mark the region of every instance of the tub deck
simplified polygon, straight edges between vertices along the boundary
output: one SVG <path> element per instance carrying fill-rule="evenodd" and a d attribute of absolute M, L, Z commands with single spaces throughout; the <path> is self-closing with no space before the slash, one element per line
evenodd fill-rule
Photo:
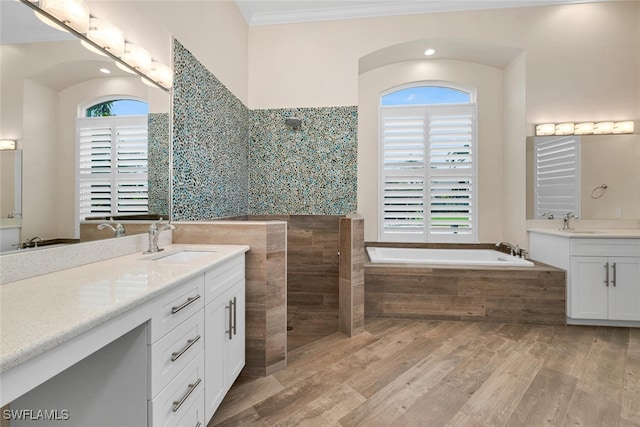
<path fill-rule="evenodd" d="M 566 274 L 564 270 L 536 262 L 533 267 L 505 267 L 467 266 L 369 263 L 365 264 L 365 316 L 452 320 L 463 320 L 517 323 L 566 325 Z"/>

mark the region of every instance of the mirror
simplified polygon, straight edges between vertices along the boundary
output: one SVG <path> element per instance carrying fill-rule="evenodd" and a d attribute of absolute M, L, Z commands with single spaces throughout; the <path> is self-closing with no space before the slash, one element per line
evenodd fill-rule
<path fill-rule="evenodd" d="M 579 147 L 578 166 L 576 173 L 576 180 L 578 184 L 576 191 L 579 208 L 578 216 L 583 220 L 634 220 L 640 219 L 640 166 L 640 134 L 621 134 L 619 135 L 585 135 L 575 136 Z M 534 148 L 536 141 L 544 142 L 560 138 L 556 137 L 527 137 L 527 219 L 546 219 L 536 216 L 534 199 L 536 175 Z M 554 219 L 562 219 L 556 215 Z"/>
<path fill-rule="evenodd" d="M 76 143 L 76 122 L 86 108 L 97 103 L 115 99 L 134 99 L 148 103 L 149 177 L 149 210 L 167 218 L 169 213 L 170 94 L 166 91 L 143 83 L 138 75 L 126 72 L 115 66 L 114 60 L 90 51 L 83 47 L 76 36 L 50 27 L 39 20 L 28 6 L 16 1 L 0 0 L 1 33 L 0 38 L 1 77 L 1 108 L 2 138 L 16 139 L 23 154 L 23 168 L 21 241 L 37 236 L 46 239 L 80 238 L 79 202 L 77 176 L 79 154 Z"/>

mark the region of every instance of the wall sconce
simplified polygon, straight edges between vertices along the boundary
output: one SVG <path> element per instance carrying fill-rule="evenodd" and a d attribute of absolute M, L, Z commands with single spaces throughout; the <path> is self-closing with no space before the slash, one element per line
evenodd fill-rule
<path fill-rule="evenodd" d="M 15 150 L 16 148 L 16 140 L 5 139 L 1 139 L 0 142 L 0 150 Z"/>
<path fill-rule="evenodd" d="M 595 134 L 599 135 L 608 134 L 630 134 L 634 133 L 634 121 L 628 121 L 618 122 L 609 121 L 605 122 L 597 122 L 569 123 L 554 124 L 550 123 L 537 125 L 535 126 L 535 136 L 568 135 L 580 135 Z"/>
<path fill-rule="evenodd" d="M 66 25 L 78 32 L 85 33 L 89 27 L 90 12 L 88 7 L 83 0 L 40 0 L 40 8 L 42 9 Z M 50 26 L 59 27 L 53 22 L 46 18 L 42 19 L 41 15 L 37 16 Z"/>

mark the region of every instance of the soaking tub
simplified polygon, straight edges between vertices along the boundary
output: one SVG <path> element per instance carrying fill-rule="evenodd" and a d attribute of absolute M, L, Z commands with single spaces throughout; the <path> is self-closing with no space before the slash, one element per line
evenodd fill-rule
<path fill-rule="evenodd" d="M 418 248 L 382 247 L 367 247 L 367 252 L 372 263 L 391 263 L 424 264 L 452 265 L 461 266 L 494 266 L 515 267 L 519 266 L 528 267 L 535 265 L 531 261 L 490 249 L 440 249 Z"/>

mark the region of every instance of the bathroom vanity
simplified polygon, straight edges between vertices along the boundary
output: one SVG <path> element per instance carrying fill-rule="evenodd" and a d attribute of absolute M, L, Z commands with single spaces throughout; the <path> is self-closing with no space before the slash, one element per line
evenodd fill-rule
<path fill-rule="evenodd" d="M 242 245 L 170 245 L 162 252 L 146 255 L 139 252 L 0 285 L 2 344 L 0 348 L 0 396 L 2 405 L 9 404 L 14 418 L 27 415 L 25 420 L 11 420 L 11 426 L 34 425 L 33 417 L 47 411 L 48 416 L 66 426 L 105 426 L 120 425 L 151 426 L 206 425 L 245 363 L 244 314 L 245 290 L 245 254 L 250 247 Z"/>
<path fill-rule="evenodd" d="M 580 324 L 640 327 L 640 230 L 606 230 L 602 229 L 578 230 L 537 229 L 529 231 L 529 241 L 530 255 L 532 259 L 567 270 L 567 324 Z"/>

